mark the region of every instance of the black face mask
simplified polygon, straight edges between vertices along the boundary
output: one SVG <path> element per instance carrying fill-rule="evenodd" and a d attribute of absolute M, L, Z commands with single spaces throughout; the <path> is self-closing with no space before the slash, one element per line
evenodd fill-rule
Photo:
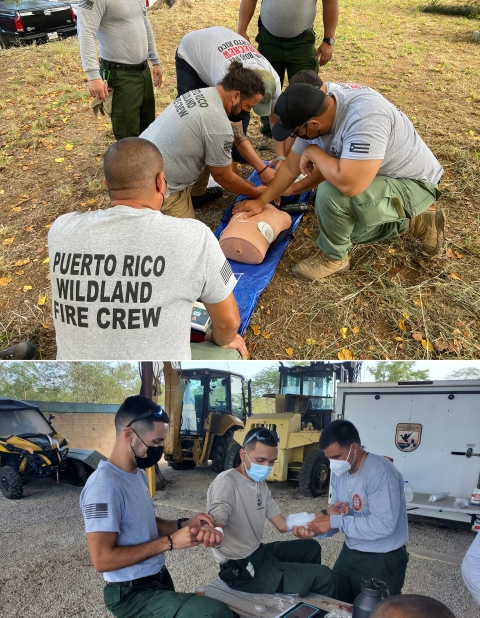
<path fill-rule="evenodd" d="M 148 446 L 145 443 L 135 431 L 137 436 L 141 441 L 147 448 L 147 452 L 145 457 L 141 457 L 137 456 L 132 446 L 130 445 L 135 457 L 137 467 L 141 469 L 145 469 L 156 465 L 161 458 L 163 454 L 164 448 L 163 446 L 153 447 L 155 446 Z"/>
<path fill-rule="evenodd" d="M 232 110 L 230 114 L 228 115 L 228 119 L 232 122 L 237 122 L 241 121 L 246 118 L 250 115 L 250 112 L 241 108 L 241 101 L 240 104 L 240 112 L 236 114 L 234 113 L 233 112 L 233 107 L 232 105 Z"/>

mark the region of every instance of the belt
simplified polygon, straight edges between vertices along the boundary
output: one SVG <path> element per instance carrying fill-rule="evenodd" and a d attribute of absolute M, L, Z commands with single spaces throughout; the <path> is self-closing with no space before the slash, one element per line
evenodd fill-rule
<path fill-rule="evenodd" d="M 403 549 L 405 549 L 405 545 L 404 545 L 399 548 L 386 552 L 367 552 L 348 548 L 353 552 L 361 555 L 365 554 L 366 555 L 380 554 L 378 553 L 387 554 L 394 553 L 399 551 Z"/>
<path fill-rule="evenodd" d="M 132 588 L 141 586 L 146 585 L 150 583 L 155 582 L 163 583 L 168 572 L 165 565 L 161 570 L 156 574 L 128 581 L 116 582 L 107 582 L 106 585 L 109 586 L 127 586 Z"/>
<path fill-rule="evenodd" d="M 307 29 L 294 37 L 279 37 L 273 34 L 267 30 L 263 24 L 261 24 L 260 27 L 262 29 L 268 34 L 273 37 L 280 41 L 291 41 L 311 31 L 313 29 L 311 28 Z"/>
<path fill-rule="evenodd" d="M 100 63 L 105 69 L 110 70 L 118 70 L 134 72 L 138 71 L 142 71 L 147 68 L 148 64 L 146 60 L 142 63 L 134 65 L 124 64 L 108 61 L 100 58 Z"/>

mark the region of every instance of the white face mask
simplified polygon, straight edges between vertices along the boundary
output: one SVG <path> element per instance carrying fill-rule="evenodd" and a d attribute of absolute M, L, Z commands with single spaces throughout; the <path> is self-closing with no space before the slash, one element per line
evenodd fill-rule
<path fill-rule="evenodd" d="M 329 459 L 330 467 L 331 471 L 338 476 L 342 475 L 350 470 L 352 465 L 348 462 L 348 458 L 350 454 L 352 446 L 350 449 L 346 460 L 339 460 Z M 355 462 L 355 457 L 354 460 Z"/>

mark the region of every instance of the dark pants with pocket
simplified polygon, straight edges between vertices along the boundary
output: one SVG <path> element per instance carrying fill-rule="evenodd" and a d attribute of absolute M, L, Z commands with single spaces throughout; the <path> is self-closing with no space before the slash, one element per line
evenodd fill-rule
<path fill-rule="evenodd" d="M 117 141 L 129 137 L 138 137 L 155 119 L 155 102 L 153 84 L 149 66 L 147 62 L 143 63 L 143 68 L 114 69 L 108 61 L 100 60 L 100 74 L 108 82 L 108 86 L 114 88 L 112 103 L 112 113 L 111 120 L 114 135 Z"/>
<path fill-rule="evenodd" d="M 363 552 L 349 549 L 345 542 L 333 568 L 333 573 L 336 585 L 337 599 L 347 603 L 352 603 L 355 598 L 361 591 L 362 578 L 374 578 L 378 579 L 386 584 L 391 596 L 400 594 L 404 584 L 406 569 L 409 558 L 405 545 L 394 551 L 382 553 Z"/>
<path fill-rule="evenodd" d="M 153 582 L 142 586 L 116 585 L 107 585 L 104 589 L 104 598 L 106 606 L 116 618 L 232 618 L 232 611 L 225 603 L 205 596 L 200 596 L 190 593 L 178 593 L 174 591 L 173 583 L 167 570 L 163 583 Z"/>
<path fill-rule="evenodd" d="M 258 51 L 267 58 L 279 76 L 283 88 L 285 73 L 287 73 L 289 79 L 298 72 L 302 70 L 312 70 L 318 73 L 318 62 L 316 58 L 315 35 L 313 28 L 304 32 L 297 36 L 292 38 L 282 38 L 276 37 L 266 30 L 260 22 L 259 25 L 259 30 L 256 40 L 258 44 Z M 261 126 L 260 130 L 263 135 L 271 138 L 271 131 L 268 116 L 261 117 Z"/>
<path fill-rule="evenodd" d="M 189 91 L 209 87 L 208 85 L 204 83 L 191 65 L 190 65 L 183 59 L 178 56 L 178 49 L 175 56 L 177 83 L 177 96 L 180 96 Z M 235 145 L 232 146 L 232 157 L 234 161 L 240 162 L 244 162 L 243 158 L 240 154 Z M 247 118 L 243 119 L 242 124 L 244 133 L 246 136 L 250 120 L 250 114 Z"/>

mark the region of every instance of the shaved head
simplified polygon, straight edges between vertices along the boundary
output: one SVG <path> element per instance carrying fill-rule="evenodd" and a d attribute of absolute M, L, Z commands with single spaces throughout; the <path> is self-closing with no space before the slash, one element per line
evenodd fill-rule
<path fill-rule="evenodd" d="M 104 158 L 104 174 L 110 196 L 114 193 L 135 191 L 140 194 L 151 187 L 159 173 L 163 172 L 164 167 L 162 155 L 156 146 L 151 142 L 142 138 L 131 137 L 115 142 L 107 151 Z"/>
<path fill-rule="evenodd" d="M 386 599 L 377 605 L 370 618 L 456 618 L 447 606 L 435 599 L 421 595 L 398 595 Z"/>

